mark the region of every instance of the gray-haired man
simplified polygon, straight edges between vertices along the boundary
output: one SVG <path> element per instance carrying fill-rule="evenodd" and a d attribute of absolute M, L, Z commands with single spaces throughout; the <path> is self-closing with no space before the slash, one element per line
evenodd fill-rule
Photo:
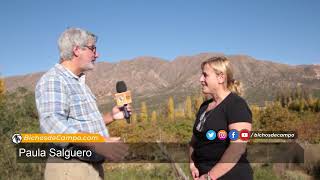
<path fill-rule="evenodd" d="M 114 152 L 107 146 L 89 144 L 89 146 L 93 146 L 96 152 L 112 159 L 116 159 L 122 156 L 126 150 L 120 142 L 120 138 L 111 138 L 105 125 L 110 123 L 117 119 L 122 119 L 125 117 L 118 107 L 114 107 L 111 112 L 102 116 L 99 111 L 96 102 L 96 98 L 89 88 L 85 83 L 85 72 L 94 68 L 94 64 L 99 55 L 96 48 L 97 37 L 93 34 L 85 30 L 78 28 L 69 28 L 62 33 L 58 41 L 60 53 L 60 63 L 56 65 L 41 77 L 36 86 L 35 94 L 36 98 L 36 103 L 40 120 L 40 128 L 42 133 L 98 133 L 106 138 L 106 142 L 119 142 L 117 143 L 112 143 L 113 149 L 117 149 L 117 152 Z M 47 163 L 45 173 L 45 179 L 103 179 L 103 171 L 102 162 L 85 162 L 74 158 L 71 162 L 66 160 L 62 163 Z M 81 146 L 87 146 L 88 144 L 82 144 Z"/>

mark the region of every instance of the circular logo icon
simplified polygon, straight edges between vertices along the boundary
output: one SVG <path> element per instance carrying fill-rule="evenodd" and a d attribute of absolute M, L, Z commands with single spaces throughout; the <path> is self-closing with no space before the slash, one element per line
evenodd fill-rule
<path fill-rule="evenodd" d="M 214 140 L 216 138 L 216 134 L 214 130 L 208 130 L 206 134 L 207 139 L 210 140 Z"/>
<path fill-rule="evenodd" d="M 219 131 L 217 137 L 218 135 L 218 139 L 223 140 L 225 140 L 227 137 L 227 132 L 225 130 L 221 130 Z"/>
<path fill-rule="evenodd" d="M 241 130 L 239 134 L 240 134 L 240 139 L 244 141 L 248 141 L 250 137 L 250 134 L 249 130 L 245 129 L 244 129 L 242 130 Z"/>
<path fill-rule="evenodd" d="M 230 140 L 234 141 L 238 139 L 239 137 L 239 132 L 237 130 L 233 129 L 231 130 L 230 130 L 228 135 Z"/>
<path fill-rule="evenodd" d="M 14 134 L 12 137 L 12 142 L 16 144 L 19 144 L 22 140 L 22 136 L 19 134 Z"/>

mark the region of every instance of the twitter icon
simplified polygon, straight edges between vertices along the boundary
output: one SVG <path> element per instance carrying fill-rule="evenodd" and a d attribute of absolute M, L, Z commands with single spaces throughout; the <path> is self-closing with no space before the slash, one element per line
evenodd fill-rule
<path fill-rule="evenodd" d="M 216 137 L 216 132 L 213 130 L 208 130 L 206 134 L 207 139 L 211 141 L 215 139 Z"/>

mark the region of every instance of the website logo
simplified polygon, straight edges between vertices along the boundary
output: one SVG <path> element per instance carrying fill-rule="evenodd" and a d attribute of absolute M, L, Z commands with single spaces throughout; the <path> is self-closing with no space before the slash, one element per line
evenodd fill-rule
<path fill-rule="evenodd" d="M 232 141 L 234 141 L 238 139 L 239 137 L 239 132 L 237 130 L 233 129 L 231 131 L 230 129 L 228 136 L 229 134 L 229 139 Z"/>
<path fill-rule="evenodd" d="M 22 140 L 22 136 L 19 134 L 14 134 L 12 137 L 12 142 L 16 144 L 19 144 Z"/>
<path fill-rule="evenodd" d="M 206 134 L 207 139 L 211 141 L 215 139 L 216 137 L 216 132 L 213 130 L 208 130 Z"/>
<path fill-rule="evenodd" d="M 225 140 L 227 137 L 227 132 L 225 130 L 221 130 L 219 131 L 217 137 L 218 135 L 218 139 L 223 140 Z"/>
<path fill-rule="evenodd" d="M 245 129 L 244 129 L 240 131 L 240 139 L 244 141 L 248 141 L 250 137 L 250 133 L 249 130 Z"/>

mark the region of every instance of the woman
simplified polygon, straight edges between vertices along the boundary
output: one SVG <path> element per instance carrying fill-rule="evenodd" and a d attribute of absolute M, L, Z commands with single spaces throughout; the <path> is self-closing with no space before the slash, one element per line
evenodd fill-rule
<path fill-rule="evenodd" d="M 252 179 L 252 170 L 246 158 L 246 142 L 243 138 L 235 138 L 237 133 L 244 129 L 251 132 L 252 114 L 245 100 L 239 96 L 240 92 L 239 83 L 233 79 L 233 73 L 230 66 L 230 61 L 225 57 L 212 57 L 201 64 L 202 73 L 200 80 L 202 87 L 202 92 L 207 96 L 212 97 L 200 106 L 194 126 L 193 131 L 193 135 L 190 144 L 190 167 L 191 173 L 194 179 L 243 179 L 248 180 Z M 231 130 L 230 136 L 225 139 L 218 134 L 219 130 L 225 130 L 225 133 Z M 215 135 L 212 130 L 216 133 Z"/>

